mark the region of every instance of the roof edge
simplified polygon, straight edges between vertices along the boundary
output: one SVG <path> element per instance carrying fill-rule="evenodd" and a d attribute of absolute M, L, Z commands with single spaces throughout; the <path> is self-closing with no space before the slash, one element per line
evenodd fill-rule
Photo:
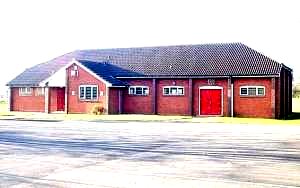
<path fill-rule="evenodd" d="M 111 83 L 95 73 L 87 67 L 74 58 L 71 61 L 69 66 L 71 66 L 73 64 L 79 65 L 82 68 L 94 77 L 100 81 L 105 83 L 107 87 L 113 86 L 112 85 L 112 83 Z"/>
<path fill-rule="evenodd" d="M 281 64 L 281 68 L 283 68 L 291 72 L 293 72 L 293 69 L 289 67 L 282 63 Z"/>

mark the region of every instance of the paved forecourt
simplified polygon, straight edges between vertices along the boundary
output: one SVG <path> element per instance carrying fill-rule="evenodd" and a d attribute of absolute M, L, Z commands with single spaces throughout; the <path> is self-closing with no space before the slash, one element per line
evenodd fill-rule
<path fill-rule="evenodd" d="M 200 124 L 194 123 L 142 123 L 138 122 L 122 123 L 87 122 L 79 121 L 50 122 L 28 121 L 0 121 L 0 187 L 127 187 L 248 187 L 295 187 L 300 186 L 300 126 L 250 125 L 204 123 Z"/>

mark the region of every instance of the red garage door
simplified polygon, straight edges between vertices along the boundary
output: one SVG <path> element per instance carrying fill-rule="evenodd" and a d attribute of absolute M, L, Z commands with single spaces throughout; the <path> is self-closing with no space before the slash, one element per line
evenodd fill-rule
<path fill-rule="evenodd" d="M 202 89 L 200 88 L 199 102 L 200 102 L 199 106 L 200 108 L 199 113 L 200 111 L 200 115 L 222 115 L 222 89 Z"/>

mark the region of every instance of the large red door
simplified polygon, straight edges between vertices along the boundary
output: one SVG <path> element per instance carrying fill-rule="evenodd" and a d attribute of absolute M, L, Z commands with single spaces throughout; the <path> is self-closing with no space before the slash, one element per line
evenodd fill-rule
<path fill-rule="evenodd" d="M 200 106 L 200 115 L 221 115 L 222 113 L 222 90 L 220 89 L 200 89 L 199 101 L 200 103 L 199 108 Z"/>
<path fill-rule="evenodd" d="M 65 89 L 63 88 L 57 88 L 57 111 L 64 111 L 65 109 Z"/>

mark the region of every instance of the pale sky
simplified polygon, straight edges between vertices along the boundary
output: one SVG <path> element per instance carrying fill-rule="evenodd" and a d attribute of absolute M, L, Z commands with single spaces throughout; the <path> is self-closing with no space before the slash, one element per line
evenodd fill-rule
<path fill-rule="evenodd" d="M 2 67 L 0 71 L 0 92 L 5 84 L 25 69 L 39 63 L 44 62 L 63 54 L 79 49 L 91 49 L 169 45 L 233 42 L 241 42 L 279 62 L 287 65 L 294 69 L 294 77 L 299 77 L 300 67 L 300 0 L 209 0 L 205 1 L 197 0 L 185 0 L 179 1 L 169 0 L 109 0 L 105 1 L 97 0 L 7 0 L 0 3 L 0 54 Z"/>

